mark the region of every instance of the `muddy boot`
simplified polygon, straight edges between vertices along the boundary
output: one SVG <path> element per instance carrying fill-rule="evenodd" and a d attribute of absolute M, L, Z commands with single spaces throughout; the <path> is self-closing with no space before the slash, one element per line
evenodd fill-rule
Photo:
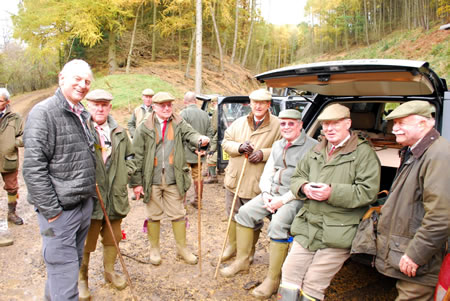
<path fill-rule="evenodd" d="M 176 221 L 172 221 L 172 226 L 176 242 L 177 254 L 179 256 L 187 263 L 192 265 L 197 264 L 198 260 L 196 256 L 191 253 L 186 246 L 186 226 L 185 221 L 183 218 L 182 220 Z"/>
<path fill-rule="evenodd" d="M 3 247 L 13 245 L 13 239 L 8 229 L 8 222 L 5 220 L 0 220 L 0 247 Z"/>
<path fill-rule="evenodd" d="M 149 219 L 148 224 L 148 237 L 150 244 L 150 263 L 154 265 L 160 265 L 161 263 L 160 246 L 159 242 L 160 236 L 160 221 L 150 221 Z"/>
<path fill-rule="evenodd" d="M 232 258 L 236 255 L 236 222 L 232 220 L 230 226 L 228 241 L 226 248 L 222 256 L 221 262 L 224 262 Z"/>
<path fill-rule="evenodd" d="M 17 225 L 21 225 L 23 224 L 23 220 L 18 216 L 16 214 L 17 199 L 17 195 L 8 195 L 8 221 L 12 222 Z"/>
<path fill-rule="evenodd" d="M 88 269 L 90 257 L 90 252 L 84 252 L 83 255 L 82 262 L 80 267 L 78 283 L 79 299 L 81 301 L 87 301 L 91 299 L 91 296 L 88 285 Z"/>
<path fill-rule="evenodd" d="M 300 291 L 299 286 L 286 283 L 282 283 L 279 288 L 278 290 L 277 299 L 279 301 L 300 301 Z"/>
<path fill-rule="evenodd" d="M 124 289 L 127 285 L 125 277 L 119 274 L 114 271 L 114 265 L 118 254 L 115 246 L 103 246 L 103 251 L 104 276 L 106 282 L 110 283 L 119 290 Z"/>
<path fill-rule="evenodd" d="M 262 230 L 255 230 L 254 232 L 254 236 L 252 248 L 250 256 L 250 264 L 252 264 L 254 260 L 254 256 L 256 251 L 256 245 L 259 239 L 259 238 L 261 231 Z"/>
<path fill-rule="evenodd" d="M 256 288 L 252 291 L 252 295 L 257 298 L 262 299 L 267 299 L 271 297 L 275 293 L 276 293 L 279 286 L 281 275 L 281 269 L 284 261 L 287 255 L 289 247 L 289 243 L 285 242 L 276 242 L 271 240 L 270 244 L 269 259 L 269 268 L 268 273 L 262 284 L 261 284 Z"/>
<path fill-rule="evenodd" d="M 250 262 L 250 257 L 253 244 L 254 240 L 254 234 L 255 232 L 253 228 L 244 227 L 238 224 L 236 226 L 236 240 L 237 252 L 235 261 L 227 267 L 220 270 L 220 274 L 224 277 L 231 277 L 235 275 L 240 272 L 246 272 L 249 270 Z"/>

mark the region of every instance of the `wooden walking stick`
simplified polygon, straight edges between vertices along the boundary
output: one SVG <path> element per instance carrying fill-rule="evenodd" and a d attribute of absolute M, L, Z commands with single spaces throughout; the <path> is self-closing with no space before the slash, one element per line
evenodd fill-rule
<path fill-rule="evenodd" d="M 104 203 L 101 195 L 99 189 L 98 184 L 96 184 L 96 192 L 103 212 L 107 225 L 109 229 L 114 242 L 114 244 L 118 253 L 119 257 L 122 267 L 127 279 L 131 294 L 134 301 L 138 300 L 133 293 L 132 284 L 130 277 L 126 268 L 125 264 L 113 231 L 109 218 L 106 212 Z"/>
<path fill-rule="evenodd" d="M 202 272 L 202 262 L 201 241 L 201 213 L 202 205 L 201 201 L 202 197 L 201 192 L 202 192 L 201 181 L 202 172 L 201 163 L 201 140 L 198 145 L 197 155 L 198 159 L 198 179 L 197 192 L 198 200 L 197 198 L 198 204 L 198 243 L 199 263 L 199 267 L 200 275 Z"/>
<path fill-rule="evenodd" d="M 226 245 L 230 229 L 231 222 L 233 215 L 236 201 L 238 193 L 244 173 L 248 160 L 248 155 L 245 155 L 245 157 L 243 165 L 240 176 L 238 180 L 237 186 L 235 192 L 230 213 L 228 220 L 227 229 L 225 238 L 216 268 L 214 276 L 214 279 L 216 279 L 224 250 Z"/>

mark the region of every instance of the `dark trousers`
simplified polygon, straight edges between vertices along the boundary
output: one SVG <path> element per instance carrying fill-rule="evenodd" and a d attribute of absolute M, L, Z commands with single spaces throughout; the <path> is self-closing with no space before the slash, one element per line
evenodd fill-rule
<path fill-rule="evenodd" d="M 62 212 L 58 219 L 50 223 L 44 216 L 38 213 L 38 219 L 42 240 L 42 248 L 43 256 L 47 271 L 47 278 L 45 290 L 45 296 L 47 300 L 55 301 L 72 300 L 78 300 L 78 276 L 83 254 L 84 244 L 89 229 L 93 207 L 93 200 L 90 199 L 79 204 L 76 208 Z"/>

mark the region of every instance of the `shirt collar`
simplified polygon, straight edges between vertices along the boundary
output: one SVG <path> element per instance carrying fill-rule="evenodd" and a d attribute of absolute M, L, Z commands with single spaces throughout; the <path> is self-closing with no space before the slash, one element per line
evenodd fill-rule
<path fill-rule="evenodd" d="M 350 139 L 351 135 L 349 133 L 348 136 L 342 141 L 337 145 L 334 146 L 334 145 L 330 143 L 330 144 L 336 148 L 340 148 L 341 147 Z"/>

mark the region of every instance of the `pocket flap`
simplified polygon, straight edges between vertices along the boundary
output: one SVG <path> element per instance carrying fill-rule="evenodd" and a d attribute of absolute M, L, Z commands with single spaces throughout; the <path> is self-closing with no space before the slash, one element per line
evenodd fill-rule
<path fill-rule="evenodd" d="M 360 221 L 359 216 L 345 215 L 340 214 L 339 216 L 328 215 L 324 215 L 323 217 L 323 221 L 326 225 L 331 226 L 341 226 L 358 225 Z"/>

